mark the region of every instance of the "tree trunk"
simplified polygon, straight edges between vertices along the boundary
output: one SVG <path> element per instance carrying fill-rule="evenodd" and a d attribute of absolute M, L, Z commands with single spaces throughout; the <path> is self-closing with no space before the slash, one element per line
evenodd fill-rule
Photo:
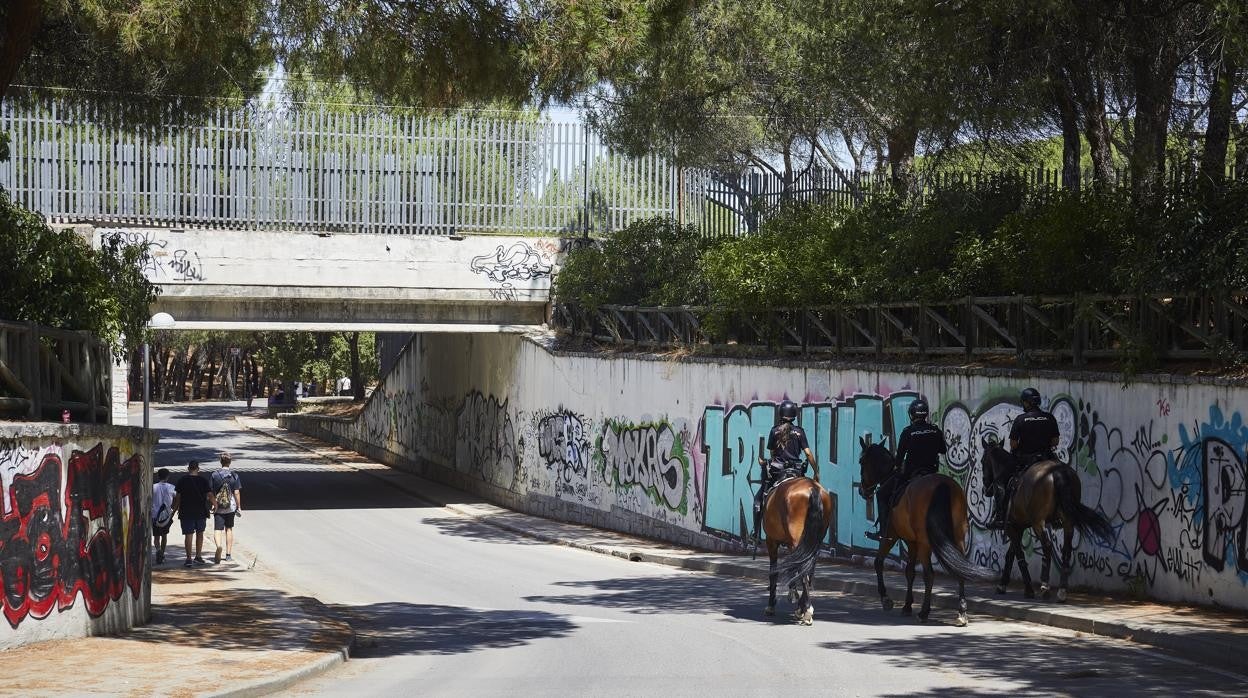
<path fill-rule="evenodd" d="M 359 351 L 359 332 L 352 332 L 347 336 L 349 347 L 353 396 L 354 401 L 363 401 L 365 394 L 365 387 L 363 384 L 361 373 L 361 365 Z"/>
<path fill-rule="evenodd" d="M 907 124 L 898 128 L 890 129 L 887 133 L 888 160 L 890 171 L 890 181 L 894 192 L 902 196 L 909 197 L 916 194 L 915 178 L 913 168 L 918 135 L 915 128 Z"/>
<path fill-rule="evenodd" d="M 1223 182 L 1226 170 L 1226 161 L 1231 132 L 1231 123 L 1233 119 L 1233 101 L 1238 69 L 1223 56 L 1219 59 L 1211 72 L 1213 78 L 1208 101 L 1208 118 L 1203 151 L 1200 168 L 1200 182 L 1202 186 L 1219 185 Z"/>
<path fill-rule="evenodd" d="M 0 103 L 2 103 L 13 81 L 30 52 L 41 22 L 43 13 L 43 0 L 6 0 L 8 7 L 3 23 L 0 27 Z"/>
<path fill-rule="evenodd" d="M 210 400 L 214 398 L 213 388 L 216 378 L 217 365 L 215 360 L 216 356 L 212 356 L 209 360 L 209 364 L 207 374 L 207 383 L 206 398 Z"/>
<path fill-rule="evenodd" d="M 1062 134 L 1063 151 L 1062 156 L 1062 187 L 1077 192 L 1081 187 L 1081 151 L 1082 145 L 1077 110 L 1070 83 L 1064 73 L 1059 72 L 1053 82 L 1053 92 Z"/>
<path fill-rule="evenodd" d="M 1166 158 L 1166 143 L 1179 61 L 1176 43 L 1179 39 L 1171 23 L 1148 16 L 1142 13 L 1129 20 L 1128 48 L 1126 64 L 1135 96 L 1135 114 L 1129 159 L 1133 200 L 1138 202 L 1161 191 L 1164 181 Z"/>
<path fill-rule="evenodd" d="M 1232 130 L 1235 138 L 1235 156 L 1234 161 L 1235 179 L 1242 180 L 1248 179 L 1248 124 L 1233 118 Z"/>

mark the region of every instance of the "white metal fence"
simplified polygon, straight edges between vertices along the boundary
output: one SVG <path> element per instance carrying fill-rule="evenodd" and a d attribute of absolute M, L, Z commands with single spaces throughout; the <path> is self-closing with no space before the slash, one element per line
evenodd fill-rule
<path fill-rule="evenodd" d="M 177 125 L 171 115 L 164 126 L 116 126 L 118 105 L 43 97 L 19 101 L 0 112 L 0 129 L 10 134 L 11 158 L 0 165 L 0 184 L 19 202 L 55 220 L 264 229 L 446 234 L 460 232 L 568 233 L 616 230 L 637 218 L 675 214 L 679 201 L 677 171 L 659 156 L 630 158 L 611 152 L 583 125 L 519 117 L 495 118 L 467 114 L 438 116 L 372 110 L 366 113 L 322 108 L 266 108 L 250 105 L 219 109 L 204 119 Z"/>

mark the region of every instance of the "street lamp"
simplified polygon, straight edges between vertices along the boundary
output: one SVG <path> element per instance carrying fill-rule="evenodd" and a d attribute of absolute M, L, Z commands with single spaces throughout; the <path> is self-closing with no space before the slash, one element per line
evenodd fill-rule
<path fill-rule="evenodd" d="M 150 369 L 150 346 L 145 335 L 143 346 L 143 429 L 149 429 L 149 415 L 150 385 L 149 381 Z M 147 324 L 148 329 L 168 329 L 174 327 L 176 323 L 175 319 L 169 314 L 164 312 L 159 312 L 152 316 Z"/>

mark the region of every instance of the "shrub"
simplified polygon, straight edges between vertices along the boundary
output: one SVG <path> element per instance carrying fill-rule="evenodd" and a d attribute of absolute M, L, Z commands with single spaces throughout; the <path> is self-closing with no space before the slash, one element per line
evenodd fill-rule
<path fill-rule="evenodd" d="M 553 293 L 559 300 L 594 307 L 605 304 L 670 305 L 698 304 L 706 301 L 706 291 L 702 278 L 696 271 L 699 257 L 715 243 L 704 236 L 693 226 L 681 226 L 669 218 L 653 218 L 635 222 L 609 236 L 598 245 L 583 248 L 570 253 L 555 281 Z"/>

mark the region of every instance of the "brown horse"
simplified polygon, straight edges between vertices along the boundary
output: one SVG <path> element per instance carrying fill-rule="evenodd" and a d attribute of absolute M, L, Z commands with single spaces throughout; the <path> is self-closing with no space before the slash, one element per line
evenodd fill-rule
<path fill-rule="evenodd" d="M 898 539 L 904 540 L 909 553 L 906 566 L 907 592 L 902 615 L 912 614 L 916 563 L 922 559 L 924 570 L 925 598 L 918 617 L 925 622 L 930 614 L 934 576 L 933 553 L 944 568 L 958 580 L 959 609 L 956 624 L 960 627 L 968 624 L 964 581 L 980 576 L 980 570 L 966 557 L 966 542 L 969 529 L 968 510 L 965 493 L 958 483 L 945 475 L 934 474 L 920 477 L 910 482 L 891 511 L 887 530 L 883 532 L 876 558 L 877 586 L 883 608 L 890 611 L 893 605 L 883 581 L 884 560 Z M 895 470 L 894 456 L 881 444 L 872 444 L 869 436 L 860 437 L 860 494 L 869 501 L 878 485 Z"/>
<path fill-rule="evenodd" d="M 828 492 L 814 480 L 806 477 L 797 477 L 782 482 L 773 489 L 766 502 L 763 523 L 770 564 L 769 587 L 769 601 L 764 613 L 769 616 L 775 613 L 777 580 L 790 589 L 790 601 L 797 601 L 798 607 L 794 615 L 801 625 L 813 625 L 813 605 L 810 600 L 814 569 L 821 544 L 830 526 L 831 498 Z M 778 552 L 781 545 L 789 546 L 790 552 L 785 556 L 784 564 L 777 569 Z M 796 586 L 801 583 L 800 597 Z"/>
<path fill-rule="evenodd" d="M 1112 543 L 1113 531 L 1110 523 L 1102 513 L 1081 504 L 1081 484 L 1077 474 L 1069 465 L 1056 460 L 1044 460 L 1029 466 L 1019 478 L 1016 490 L 1009 502 L 1005 533 L 1008 546 L 997 593 L 1004 594 L 1008 585 L 1011 567 L 1016 560 L 1024 583 L 1026 599 L 1035 596 L 1021 541 L 1024 530 L 1030 529 L 1042 545 L 1041 596 L 1047 600 L 1050 596 L 1050 571 L 1054 550 L 1045 524 L 1060 525 L 1063 531 L 1063 547 L 1059 564 L 1060 580 L 1057 596 L 1059 603 L 1066 600 L 1074 529 L 1086 536 L 1093 536 Z M 983 482 L 986 490 L 1008 477 L 1015 469 L 1015 458 L 995 441 L 985 438 L 982 443 Z"/>

